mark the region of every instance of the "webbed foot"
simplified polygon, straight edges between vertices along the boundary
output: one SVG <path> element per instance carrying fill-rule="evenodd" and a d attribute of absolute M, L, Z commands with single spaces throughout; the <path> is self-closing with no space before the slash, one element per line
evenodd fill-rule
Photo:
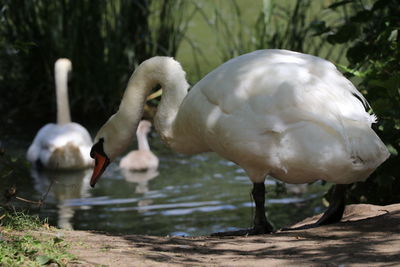
<path fill-rule="evenodd" d="M 322 216 L 318 220 L 318 221 L 312 224 L 305 225 L 293 228 L 282 228 L 281 231 L 294 230 L 301 230 L 313 228 L 320 226 L 325 225 L 336 223 L 341 221 L 344 212 L 346 199 L 346 193 L 348 185 L 342 184 L 336 184 L 332 196 L 332 200 L 328 208 Z"/>

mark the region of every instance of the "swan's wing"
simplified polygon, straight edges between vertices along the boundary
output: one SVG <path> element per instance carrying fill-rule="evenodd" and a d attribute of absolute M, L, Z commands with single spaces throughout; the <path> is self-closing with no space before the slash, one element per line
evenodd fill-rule
<path fill-rule="evenodd" d="M 194 87 L 192 91 L 201 91 L 210 103 L 214 104 L 225 114 L 232 114 L 240 112 L 252 112 L 264 119 L 263 124 L 260 120 L 258 124 L 266 130 L 283 131 L 293 123 L 301 121 L 313 121 L 327 126 L 340 133 L 348 143 L 345 120 L 357 121 L 370 127 L 371 123 L 375 121 L 375 116 L 367 113 L 364 106 L 366 100 L 357 90 L 336 68 L 332 63 L 317 57 L 283 50 L 262 50 L 241 56 L 227 62 L 209 74 Z"/>
<path fill-rule="evenodd" d="M 33 163 L 40 159 L 40 154 L 44 151 L 48 151 L 49 149 L 49 143 L 47 142 L 47 138 L 48 136 L 52 136 L 54 131 L 56 131 L 57 125 L 52 123 L 49 123 L 42 127 L 37 133 L 32 143 L 28 149 L 27 154 L 27 160 Z"/>
<path fill-rule="evenodd" d="M 88 131 L 81 125 L 77 123 L 72 122 L 65 125 L 64 126 L 64 131 L 74 133 L 74 134 L 77 139 L 75 139 L 77 145 L 82 146 L 87 146 L 91 147 L 93 144 L 92 139 Z"/>
<path fill-rule="evenodd" d="M 261 50 L 238 57 L 227 62 L 209 74 L 195 86 L 194 90 L 201 90 L 209 101 L 219 106 L 224 113 L 232 113 L 246 104 L 256 105 L 255 109 L 260 109 L 260 113 L 267 114 L 277 107 L 283 109 L 293 106 L 304 113 L 315 114 L 321 118 L 321 110 L 327 115 L 356 120 L 364 120 L 370 123 L 374 121 L 374 117 L 367 114 L 364 107 L 366 100 L 357 90 L 336 68 L 332 63 L 317 57 L 284 50 Z M 250 103 L 249 100 L 255 100 L 255 103 Z"/>
<path fill-rule="evenodd" d="M 369 127 L 376 118 L 365 111 L 366 101 L 351 83 L 339 73 L 333 64 L 320 58 L 288 51 L 276 50 L 263 50 L 241 56 L 227 62 L 209 74 L 194 86 L 182 104 L 183 112 L 177 113 L 184 123 L 178 128 L 181 136 L 190 135 L 201 141 L 190 141 L 201 147 L 208 147 L 229 159 L 237 162 L 247 156 L 240 151 L 247 150 L 252 152 L 252 162 L 257 157 L 268 160 L 270 166 L 277 166 L 284 170 L 290 167 L 282 166 L 282 158 L 303 159 L 309 155 L 315 158 L 316 163 L 319 159 L 318 146 L 328 146 L 334 140 L 337 154 L 328 152 L 329 156 L 324 162 L 338 162 L 341 156 L 345 162 L 352 156 L 357 157 L 367 140 L 377 140 L 372 148 L 361 154 L 367 155 L 372 150 L 385 150 L 383 144 Z M 360 142 L 359 138 L 363 131 L 367 131 L 369 137 L 364 142 Z M 384 158 L 381 152 L 381 160 L 375 160 L 374 166 Z M 286 146 L 282 145 L 282 140 L 291 145 Z M 307 166 L 302 159 L 300 167 Z M 358 134 L 354 134 L 354 128 L 358 129 Z M 310 151 L 301 151 L 304 147 Z M 294 153 L 299 156 L 290 156 Z M 312 138 L 306 138 L 312 134 Z"/>

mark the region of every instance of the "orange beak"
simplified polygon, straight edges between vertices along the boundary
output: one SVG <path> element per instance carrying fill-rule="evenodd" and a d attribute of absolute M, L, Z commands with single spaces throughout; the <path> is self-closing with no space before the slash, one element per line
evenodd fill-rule
<path fill-rule="evenodd" d="M 95 165 L 91 179 L 90 184 L 91 187 L 94 187 L 97 181 L 101 176 L 107 167 L 109 165 L 110 161 L 105 155 L 101 155 L 100 153 L 93 151 L 91 156 L 95 159 Z"/>

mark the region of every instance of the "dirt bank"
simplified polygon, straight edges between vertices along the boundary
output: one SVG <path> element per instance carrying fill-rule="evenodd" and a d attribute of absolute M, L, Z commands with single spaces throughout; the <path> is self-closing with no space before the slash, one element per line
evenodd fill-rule
<path fill-rule="evenodd" d="M 58 230 L 58 235 L 62 234 L 66 240 L 72 243 L 70 251 L 80 257 L 82 266 L 96 266 L 101 265 L 122 267 L 127 266 L 347 266 L 400 266 L 400 204 L 386 206 L 360 205 L 347 206 L 342 222 L 333 225 L 304 230 L 279 232 L 269 235 L 242 237 L 217 238 L 205 236 L 192 238 L 188 237 L 164 237 L 133 235 L 124 235 L 118 236 L 95 232 Z M 309 222 L 315 220 L 318 216 L 305 220 Z"/>

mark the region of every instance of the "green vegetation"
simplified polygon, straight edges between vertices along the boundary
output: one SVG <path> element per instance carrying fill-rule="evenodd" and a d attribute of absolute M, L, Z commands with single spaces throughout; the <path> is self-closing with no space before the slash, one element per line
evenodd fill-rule
<path fill-rule="evenodd" d="M 339 47 L 329 45 L 324 38 L 315 34 L 321 31 L 320 20 L 325 17 L 328 21 L 337 16 L 329 16 L 329 13 L 323 12 L 324 6 L 322 2 L 317 2 L 309 0 L 283 1 L 265 0 L 260 2 L 259 11 L 253 15 L 256 19 L 250 23 L 245 23 L 241 6 L 244 2 L 232 1 L 227 14 L 221 13 L 217 7 L 214 11 L 214 20 L 209 22 L 210 28 L 213 24 L 215 30 L 214 34 L 219 37 L 217 41 L 220 52 L 224 61 L 239 55 L 259 49 L 274 48 L 285 49 L 317 55 L 329 59 L 334 51 L 336 57 L 335 62 L 341 58 L 341 53 L 337 53 L 334 49 Z"/>
<path fill-rule="evenodd" d="M 400 25 L 400 20 L 398 16 L 400 9 L 395 0 L 377 0 L 365 5 L 358 1 L 342 1 L 331 5 L 330 9 L 334 11 L 345 6 L 350 6 L 353 11 L 352 15 L 336 24 L 323 23 L 325 36 L 331 44 L 347 44 L 346 56 L 349 63 L 349 66 L 339 66 L 349 76 L 359 82 L 358 87 L 361 92 L 365 94 L 379 120 L 375 130 L 387 145 L 392 155 L 366 182 L 357 183 L 352 186 L 350 194 L 350 201 L 356 203 L 363 202 L 377 204 L 386 204 L 400 202 L 400 197 L 397 191 L 400 186 L 400 178 L 398 170 L 400 159 L 398 153 L 400 149 L 400 112 L 398 108 L 400 101 L 400 66 L 399 61 L 400 57 L 399 46 L 400 37 L 399 33 Z"/>
<path fill-rule="evenodd" d="M 392 155 L 367 181 L 353 185 L 350 195 L 351 201 L 356 203 L 363 202 L 378 204 L 386 204 L 400 202 L 400 196 L 398 192 L 400 185 L 400 175 L 399 171 L 400 161 L 400 111 L 399 107 L 400 99 L 400 7 L 397 0 L 375 0 L 369 5 L 361 5 L 362 1 L 342 1 L 330 6 L 330 9 L 334 11 L 342 6 L 353 5 L 354 14 L 339 24 L 327 26 L 327 40 L 333 44 L 345 43 L 349 46 L 346 55 L 350 65 L 342 68 L 350 76 L 355 76 L 360 82 L 358 87 L 361 92 L 365 94 L 378 118 L 379 122 L 375 130 L 388 147 Z"/>
<path fill-rule="evenodd" d="M 186 30 L 185 24 L 191 16 L 180 17 L 176 11 L 185 9 L 188 2 L 183 0 L 173 1 L 166 0 L 158 1 L 137 0 L 97 1 L 86 0 L 78 1 L 50 1 L 46 0 L 22 1 L 4 0 L 0 6 L 0 85 L 2 97 L 0 108 L 0 112 L 8 118 L 7 123 L 14 124 L 41 125 L 50 121 L 54 121 L 55 111 L 53 72 L 55 60 L 60 57 L 69 57 L 73 64 L 73 80 L 70 92 L 70 102 L 73 119 L 88 124 L 102 122 L 115 111 L 132 70 L 137 64 L 154 55 L 163 55 L 174 56 Z"/>
<path fill-rule="evenodd" d="M 26 162 L 17 158 L 11 156 L 3 150 L 0 153 L 0 185 L 2 197 L 0 199 L 1 203 L 0 210 L 0 266 L 19 266 L 41 266 L 53 263 L 63 267 L 76 258 L 65 251 L 68 247 L 61 237 L 58 237 L 53 228 L 50 228 L 46 220 L 42 221 L 36 216 L 28 215 L 30 210 L 19 211 L 22 202 L 18 203 L 14 201 L 17 195 L 24 197 L 28 197 L 25 192 L 21 192 L 18 186 L 24 183 L 29 183 L 30 178 L 28 173 L 29 167 Z M 55 235 L 37 235 L 36 233 L 45 231 Z M 27 203 L 31 206 L 36 208 L 39 203 Z"/>
<path fill-rule="evenodd" d="M 0 214 L 1 220 L 1 226 L 5 228 L 6 229 L 21 231 L 29 229 L 32 230 L 36 230 L 40 228 L 45 222 L 40 221 L 39 217 L 34 216 L 30 216 L 23 212 L 14 211 L 10 212 L 8 211 L 4 208 L 0 208 L 1 216 Z"/>
<path fill-rule="evenodd" d="M 74 259 L 74 256 L 66 252 L 67 245 L 61 237 L 41 236 L 40 239 L 34 236 L 30 231 L 39 230 L 43 229 L 48 226 L 45 222 L 41 222 L 37 217 L 28 216 L 21 212 L 7 212 L 4 208 L 0 208 L 0 266 L 41 266 L 53 263 L 57 264 L 59 266 L 65 266 Z M 20 233 L 24 231 L 24 235 Z"/>
<path fill-rule="evenodd" d="M 185 0 L 172 1 L 168 0 L 153 1 L 147 0 L 131 1 L 127 0 L 107 1 L 58 1 L 38 0 L 19 3 L 11 0 L 4 0 L 0 6 L 0 86 L 2 97 L 0 112 L 8 118 L 6 123 L 10 125 L 26 125 L 31 129 L 55 119 L 55 100 L 53 69 L 55 60 L 60 57 L 69 57 L 73 64 L 73 72 L 70 86 L 70 102 L 73 119 L 89 127 L 101 123 L 115 111 L 132 70 L 143 60 L 155 55 L 176 56 L 187 71 L 189 80 L 194 83 L 213 68 L 231 57 L 257 49 L 268 48 L 282 48 L 315 54 L 336 61 L 340 59 L 342 46 L 331 46 L 322 38 L 315 35 L 321 28 L 318 19 L 325 18 L 329 21 L 337 19 L 341 12 L 333 16 L 326 12 L 321 14 L 324 7 L 322 2 L 315 4 L 312 0 L 281 1 L 205 0 L 200 2 Z"/>

